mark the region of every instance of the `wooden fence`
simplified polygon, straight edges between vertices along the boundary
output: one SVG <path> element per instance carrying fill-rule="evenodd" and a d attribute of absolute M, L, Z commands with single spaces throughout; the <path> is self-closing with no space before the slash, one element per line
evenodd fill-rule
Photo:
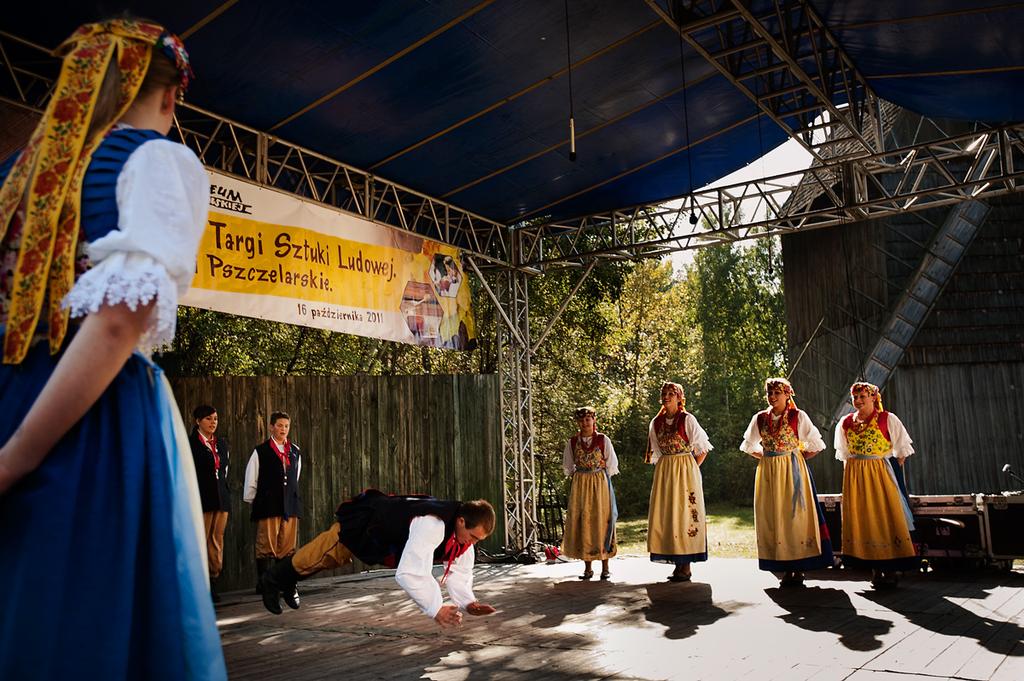
<path fill-rule="evenodd" d="M 190 426 L 191 409 L 200 404 L 211 404 L 217 409 L 220 422 L 218 434 L 231 440 L 231 461 L 228 473 L 233 499 L 224 545 L 224 569 L 218 587 L 223 590 L 252 587 L 255 580 L 254 555 L 254 524 L 249 520 L 249 507 L 241 500 L 245 467 L 254 446 L 268 437 L 267 420 L 272 411 L 286 411 L 291 417 L 291 437 L 302 449 L 304 456 L 300 484 L 305 510 L 298 533 L 300 545 L 328 527 L 338 503 L 368 487 L 395 493 L 422 493 L 450 499 L 486 498 L 495 506 L 499 524 L 483 548 L 496 549 L 504 537 L 500 433 L 499 378 L 495 375 L 381 377 L 377 376 L 175 378 L 170 380 L 184 417 Z M 342 573 L 362 569 L 358 564 Z"/>

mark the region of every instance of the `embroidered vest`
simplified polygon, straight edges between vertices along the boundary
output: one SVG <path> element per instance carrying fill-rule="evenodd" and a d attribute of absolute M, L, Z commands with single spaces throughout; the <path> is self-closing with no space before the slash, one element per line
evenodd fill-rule
<path fill-rule="evenodd" d="M 778 417 L 785 422 L 778 425 L 776 432 L 772 432 L 773 417 L 770 409 L 758 413 L 758 425 L 764 451 L 769 452 L 789 452 L 802 450 L 798 434 L 799 430 L 799 415 L 797 410 L 793 409 L 788 410 L 785 415 Z"/>
<path fill-rule="evenodd" d="M 95 150 L 83 180 L 81 207 L 81 225 L 85 242 L 93 242 L 117 228 L 119 218 L 116 196 L 117 180 L 127 160 L 136 149 L 146 142 L 156 139 L 167 139 L 164 135 L 152 130 L 132 129 L 112 130 Z M 15 154 L 0 165 L 0 184 L 4 181 L 19 154 Z"/>
<path fill-rule="evenodd" d="M 672 424 L 668 424 L 664 414 L 656 417 L 654 427 L 661 455 L 692 454 L 693 448 L 688 439 L 685 427 L 685 420 L 690 415 L 686 412 L 678 412 Z"/>
<path fill-rule="evenodd" d="M 848 450 L 851 455 L 859 456 L 883 457 L 893 450 L 887 427 L 887 412 L 875 413 L 867 424 L 857 424 L 854 420 L 854 414 L 850 414 L 842 421 L 844 433 L 846 434 Z"/>
<path fill-rule="evenodd" d="M 577 469 L 592 470 L 605 468 L 604 447 L 605 436 L 601 433 L 595 432 L 589 445 L 584 442 L 584 438 L 578 435 L 571 437 L 570 444 L 574 464 Z"/>

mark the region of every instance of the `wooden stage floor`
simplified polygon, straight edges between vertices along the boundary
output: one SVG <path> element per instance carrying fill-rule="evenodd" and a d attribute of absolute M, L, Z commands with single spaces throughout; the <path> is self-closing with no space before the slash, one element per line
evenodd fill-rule
<path fill-rule="evenodd" d="M 1024 681 L 1024 572 L 963 575 L 923 574 L 905 578 L 897 591 L 875 592 L 862 574 L 831 570 L 810 573 L 806 588 L 782 590 L 771 575 L 756 570 L 756 560 L 716 559 L 695 566 L 693 583 L 671 583 L 664 580 L 671 568 L 634 555 L 612 560 L 612 582 L 580 582 L 581 562 L 532 565 L 477 565 L 475 593 L 481 601 L 498 607 L 497 615 L 469 618 L 459 631 L 443 632 L 407 599 L 388 572 L 302 582 L 302 609 L 275 616 L 266 612 L 254 594 L 228 594 L 217 612 L 230 678 L 237 680 L 382 679 L 431 679 L 441 681 L 508 679 L 552 680 L 571 679 L 687 679 L 903 681 L 946 679 Z"/>

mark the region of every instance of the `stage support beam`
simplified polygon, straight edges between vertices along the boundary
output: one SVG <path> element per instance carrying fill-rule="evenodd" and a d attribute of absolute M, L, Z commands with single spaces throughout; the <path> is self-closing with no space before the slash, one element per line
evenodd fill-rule
<path fill-rule="evenodd" d="M 536 505 L 538 495 L 532 411 L 528 273 L 507 268 L 494 273 L 498 303 L 504 309 L 514 328 L 515 333 L 504 327 L 499 335 L 499 363 L 502 409 L 502 451 L 505 480 L 504 506 L 506 521 L 506 545 L 511 552 L 532 554 L 536 551 L 539 538 Z"/>
<path fill-rule="evenodd" d="M 1024 123 L 975 130 L 851 159 L 829 159 L 808 169 L 695 192 L 688 201 L 635 207 L 539 224 L 526 225 L 515 230 L 521 244 L 517 261 L 520 266 L 540 268 L 578 264 L 597 257 L 631 259 L 661 257 L 668 254 L 717 244 L 843 225 L 859 221 L 993 197 L 1019 191 L 1024 180 Z M 813 201 L 788 201 L 799 183 L 817 187 Z M 692 212 L 698 215 L 697 225 L 689 223 Z"/>

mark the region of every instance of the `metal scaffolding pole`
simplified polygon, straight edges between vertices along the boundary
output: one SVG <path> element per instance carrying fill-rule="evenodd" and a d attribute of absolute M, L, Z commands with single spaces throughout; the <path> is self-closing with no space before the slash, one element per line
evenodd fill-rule
<path fill-rule="evenodd" d="M 499 336 L 499 362 L 502 421 L 502 444 L 505 484 L 504 504 L 506 519 L 506 545 L 513 553 L 534 552 L 538 540 L 536 463 L 533 445 L 533 428 L 531 386 L 531 361 L 528 296 L 528 273 L 509 269 L 496 273 L 497 303 L 503 308 L 515 331 L 503 327 Z"/>

